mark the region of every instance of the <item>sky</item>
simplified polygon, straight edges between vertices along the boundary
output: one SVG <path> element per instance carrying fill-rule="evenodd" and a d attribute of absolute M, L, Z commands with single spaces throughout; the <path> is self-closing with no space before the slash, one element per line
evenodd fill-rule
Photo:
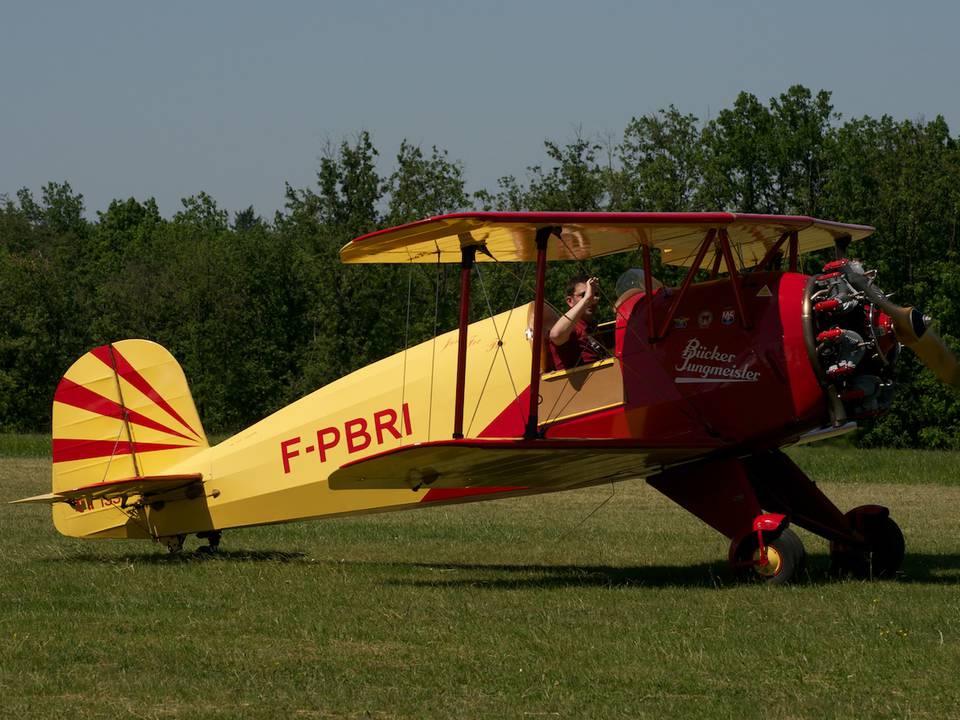
<path fill-rule="evenodd" d="M 955 138 L 960 127 L 957 36 L 960 25 L 960 3 L 949 1 L 690 1 L 538 0 L 503 2 L 263 1 L 69 2 L 0 0 L 0 66 L 4 70 L 0 111 L 0 195 L 67 180 L 83 196 L 91 220 L 114 199 L 155 197 L 165 217 L 181 209 L 180 199 L 204 191 L 232 213 L 251 205 L 266 219 L 283 206 L 285 182 L 297 188 L 313 186 L 323 149 L 369 131 L 380 154 L 379 170 L 389 174 L 403 138 L 428 150 L 434 144 L 463 164 L 468 190 L 495 189 L 497 179 L 510 173 L 524 180 L 527 166 L 545 163 L 544 139 L 567 143 L 579 135 L 618 140 L 630 119 L 672 105 L 703 120 L 730 106 L 742 90 L 766 102 L 795 84 L 832 91 L 834 108 L 846 118 L 888 114 L 898 119 L 945 117 Z"/>

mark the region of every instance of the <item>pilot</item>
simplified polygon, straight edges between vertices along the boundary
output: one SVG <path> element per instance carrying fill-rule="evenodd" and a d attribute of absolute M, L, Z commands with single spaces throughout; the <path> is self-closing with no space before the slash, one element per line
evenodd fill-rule
<path fill-rule="evenodd" d="M 604 348 L 592 336 L 597 324 L 595 314 L 599 300 L 597 296 L 599 281 L 597 277 L 577 276 L 570 280 L 566 289 L 566 298 L 567 310 L 555 323 L 550 330 L 548 346 L 554 368 L 558 371 L 601 360 L 606 354 Z"/>

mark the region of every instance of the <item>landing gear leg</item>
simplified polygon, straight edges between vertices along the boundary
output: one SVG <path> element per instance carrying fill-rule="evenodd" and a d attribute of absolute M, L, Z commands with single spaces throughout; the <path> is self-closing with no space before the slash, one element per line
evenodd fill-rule
<path fill-rule="evenodd" d="M 181 552 L 187 535 L 181 534 L 179 535 L 167 536 L 158 538 L 158 541 L 165 546 L 169 554 L 176 554 Z"/>

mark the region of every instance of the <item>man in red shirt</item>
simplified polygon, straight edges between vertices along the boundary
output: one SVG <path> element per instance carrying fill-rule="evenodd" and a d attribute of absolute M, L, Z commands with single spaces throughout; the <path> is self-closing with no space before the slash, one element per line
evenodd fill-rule
<path fill-rule="evenodd" d="M 566 302 L 568 309 L 554 324 L 549 333 L 549 348 L 554 368 L 558 370 L 571 368 L 580 365 L 594 362 L 602 358 L 602 348 L 592 335 L 596 327 L 595 310 L 599 301 L 597 296 L 599 280 L 595 277 L 579 276 L 572 279 L 567 287 Z"/>

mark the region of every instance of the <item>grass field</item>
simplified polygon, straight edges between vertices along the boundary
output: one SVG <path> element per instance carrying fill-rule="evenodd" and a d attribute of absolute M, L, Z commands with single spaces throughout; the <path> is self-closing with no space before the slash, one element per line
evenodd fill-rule
<path fill-rule="evenodd" d="M 900 580 L 880 583 L 830 580 L 824 541 L 800 531 L 810 555 L 808 579 L 784 588 L 732 584 L 725 568 L 726 540 L 640 482 L 538 497 L 228 532 L 220 556 L 168 556 L 147 542 L 76 541 L 57 535 L 44 508 L 0 505 L 0 634 L 0 718 L 678 718 L 960 718 L 960 454 L 874 451 L 812 447 L 795 450 L 793 456 L 843 509 L 869 501 L 889 505 L 907 537 L 908 556 Z M 7 453 L 0 461 L 0 498 L 10 499 L 48 490 L 49 461 Z"/>

